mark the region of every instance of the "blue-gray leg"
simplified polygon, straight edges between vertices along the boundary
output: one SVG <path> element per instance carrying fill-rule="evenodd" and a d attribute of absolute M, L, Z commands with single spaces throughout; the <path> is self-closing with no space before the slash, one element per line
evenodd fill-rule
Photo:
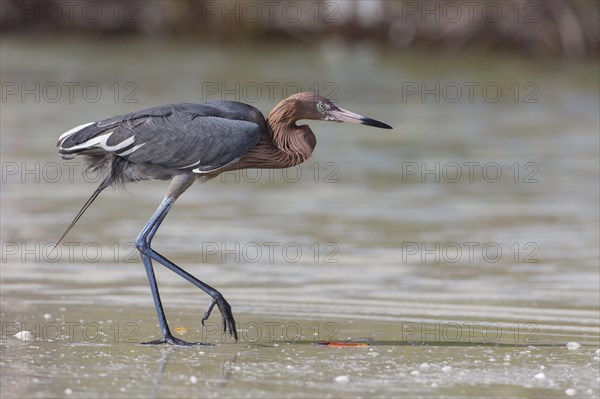
<path fill-rule="evenodd" d="M 194 345 L 177 338 L 173 337 L 169 329 L 160 298 L 151 259 L 153 259 L 204 291 L 211 296 L 212 300 L 202 319 L 202 325 L 209 316 L 215 305 L 217 305 L 222 314 L 223 326 L 223 334 L 227 331 L 237 340 L 237 332 L 230 305 L 228 303 L 218 291 L 199 280 L 164 257 L 150 247 L 151 242 L 157 230 L 175 201 L 175 199 L 168 196 L 161 202 L 161 204 L 136 239 L 136 245 L 141 254 L 142 259 L 145 267 L 154 301 L 163 337 L 162 339 L 145 343 L 146 344 L 159 344 L 166 343 L 180 345 Z"/>

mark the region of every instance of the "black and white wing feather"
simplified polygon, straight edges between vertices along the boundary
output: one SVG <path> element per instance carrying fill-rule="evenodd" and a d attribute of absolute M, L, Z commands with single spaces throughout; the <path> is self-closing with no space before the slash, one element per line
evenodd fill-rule
<path fill-rule="evenodd" d="M 58 142 L 59 152 L 65 159 L 78 155 L 100 156 L 111 153 L 135 164 L 148 164 L 169 169 L 177 169 L 191 171 L 195 173 L 204 173 L 212 171 L 234 162 L 257 144 L 262 130 L 267 129 L 263 115 L 255 107 L 235 102 L 210 102 L 199 104 L 182 104 L 168 105 L 137 112 L 79 126 L 61 135 Z"/>

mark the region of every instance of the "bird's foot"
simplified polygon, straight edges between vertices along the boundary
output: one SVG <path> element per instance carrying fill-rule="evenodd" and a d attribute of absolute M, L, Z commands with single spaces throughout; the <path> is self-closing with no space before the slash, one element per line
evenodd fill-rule
<path fill-rule="evenodd" d="M 164 344 L 182 346 L 212 346 L 212 344 L 199 342 L 188 342 L 170 335 L 163 336 L 163 338 L 147 342 L 140 343 L 143 345 L 160 345 Z"/>
<path fill-rule="evenodd" d="M 229 303 L 225 300 L 223 296 L 219 294 L 217 298 L 213 298 L 206 311 L 200 323 L 204 326 L 205 321 L 208 319 L 215 305 L 217 305 L 221 313 L 222 318 L 223 332 L 224 335 L 227 331 L 237 342 L 238 336 L 235 321 Z"/>

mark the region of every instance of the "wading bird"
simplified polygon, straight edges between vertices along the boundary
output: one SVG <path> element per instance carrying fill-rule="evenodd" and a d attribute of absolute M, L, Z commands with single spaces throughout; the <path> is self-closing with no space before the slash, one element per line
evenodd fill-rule
<path fill-rule="evenodd" d="M 148 278 L 163 337 L 144 344 L 158 344 L 193 345 L 172 335 L 167 322 L 159 294 L 152 263 L 156 261 L 207 293 L 212 299 L 202 319 L 203 326 L 216 304 L 222 315 L 223 333 L 228 332 L 237 340 L 237 331 L 230 305 L 220 292 L 196 278 L 151 248 L 151 242 L 160 225 L 178 197 L 196 181 L 205 181 L 227 171 L 251 168 L 285 168 L 297 165 L 308 159 L 316 146 L 316 138 L 308 125 L 296 125 L 297 121 L 302 119 L 357 123 L 391 130 L 389 125 L 340 108 L 324 97 L 305 92 L 288 97 L 275 106 L 266 120 L 258 109 L 243 103 L 227 101 L 206 102 L 197 104 L 187 103 L 161 106 L 78 126 L 61 135 L 57 145 L 63 158 L 69 159 L 77 155 L 85 155 L 89 169 L 103 172 L 107 175 L 76 216 L 59 240 L 57 246 L 100 193 L 110 185 L 154 179 L 171 181 L 168 191 L 158 208 L 136 238 L 135 244 L 140 253 Z"/>

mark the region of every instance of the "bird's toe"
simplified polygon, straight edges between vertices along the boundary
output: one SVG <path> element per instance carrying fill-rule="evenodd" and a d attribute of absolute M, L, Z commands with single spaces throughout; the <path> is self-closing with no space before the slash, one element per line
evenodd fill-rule
<path fill-rule="evenodd" d="M 141 343 L 141 345 L 162 345 L 164 344 L 180 346 L 213 346 L 212 344 L 199 342 L 188 342 L 181 339 L 175 337 L 171 335 L 172 336 L 166 336 L 160 339 L 155 340 Z"/>

